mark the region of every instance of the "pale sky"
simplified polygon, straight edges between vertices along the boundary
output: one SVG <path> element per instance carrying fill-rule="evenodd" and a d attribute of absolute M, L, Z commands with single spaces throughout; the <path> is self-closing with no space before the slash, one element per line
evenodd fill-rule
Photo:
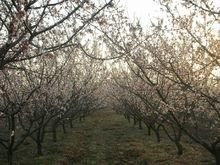
<path fill-rule="evenodd" d="M 150 21 L 149 17 L 159 16 L 160 14 L 159 10 L 159 6 L 152 0 L 121 0 L 120 3 L 123 7 L 124 6 L 130 18 L 133 19 L 135 17 L 139 18 L 142 24 L 145 25 L 149 25 Z"/>
<path fill-rule="evenodd" d="M 125 7 L 126 10 L 130 19 L 133 20 L 135 16 L 138 20 L 139 18 L 143 26 L 151 24 L 150 23 L 150 18 L 157 17 L 163 17 L 163 15 L 161 11 L 160 10 L 160 5 L 159 5 L 153 0 L 119 0 L 120 4 Z M 220 0 L 211 0 L 214 2 L 215 6 L 220 8 Z M 178 1 L 180 0 L 176 0 Z"/>

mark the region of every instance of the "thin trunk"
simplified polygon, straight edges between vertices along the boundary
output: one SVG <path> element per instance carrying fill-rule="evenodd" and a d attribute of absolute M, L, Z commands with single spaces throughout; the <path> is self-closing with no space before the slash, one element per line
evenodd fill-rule
<path fill-rule="evenodd" d="M 154 134 L 155 132 L 157 142 L 159 143 L 161 140 L 160 138 L 160 134 L 158 130 L 154 129 L 153 128 Z"/>
<path fill-rule="evenodd" d="M 148 134 L 150 137 L 151 133 L 151 129 L 150 126 L 147 126 L 148 130 Z"/>
<path fill-rule="evenodd" d="M 9 165 L 13 165 L 13 151 L 8 149 L 7 153 L 8 159 L 8 163 Z"/>
<path fill-rule="evenodd" d="M 11 131 L 10 138 L 7 154 L 8 156 L 8 161 L 9 165 L 12 165 L 13 163 L 13 147 L 15 139 L 15 116 L 13 115 L 11 115 L 11 128 L 10 133 Z"/>
<path fill-rule="evenodd" d="M 216 150 L 215 148 L 215 153 L 214 154 L 216 165 L 220 165 L 220 148 L 219 146 Z"/>
<path fill-rule="evenodd" d="M 73 128 L 73 124 L 71 119 L 70 122 L 70 128 Z"/>
<path fill-rule="evenodd" d="M 130 115 L 127 115 L 127 119 L 130 124 Z"/>
<path fill-rule="evenodd" d="M 54 125 L 52 129 L 53 135 L 53 142 L 57 142 L 57 134 L 56 125 Z"/>
<path fill-rule="evenodd" d="M 42 150 L 42 146 L 41 142 L 42 144 L 41 139 L 41 132 L 42 134 L 41 129 L 40 127 L 39 130 L 37 132 L 36 145 L 37 143 L 37 155 L 39 156 L 43 155 Z"/>
<path fill-rule="evenodd" d="M 134 115 L 133 122 L 134 120 L 133 124 L 136 125 L 137 121 L 136 117 Z"/>
<path fill-rule="evenodd" d="M 158 125 L 156 129 L 157 142 L 159 143 L 161 141 L 160 134 L 160 129 L 161 125 Z"/>
<path fill-rule="evenodd" d="M 37 152 L 38 156 L 42 156 L 43 154 L 42 150 L 42 146 L 41 142 L 37 142 Z"/>
<path fill-rule="evenodd" d="M 160 134 L 157 130 L 156 132 L 156 136 L 158 144 L 161 140 L 160 137 Z"/>
<path fill-rule="evenodd" d="M 63 133 L 66 134 L 67 132 L 66 131 L 65 122 L 63 122 L 62 125 Z"/>
<path fill-rule="evenodd" d="M 141 129 L 143 129 L 142 126 L 142 122 L 143 121 L 139 120 L 139 129 L 143 130 Z"/>
<path fill-rule="evenodd" d="M 176 141 L 175 144 L 177 148 L 177 153 L 180 157 L 183 153 L 183 148 L 182 144 L 178 141 Z"/>
<path fill-rule="evenodd" d="M 182 134 L 182 130 L 180 129 L 177 130 L 178 132 L 175 131 L 175 126 L 174 128 L 172 124 L 171 126 L 172 130 L 172 132 L 174 135 L 174 137 L 171 136 L 168 131 L 164 125 L 162 125 L 162 127 L 164 131 L 167 136 L 171 141 L 172 142 L 176 145 L 177 151 L 178 156 L 181 156 L 183 153 L 183 147 L 181 143 L 180 144 Z"/>

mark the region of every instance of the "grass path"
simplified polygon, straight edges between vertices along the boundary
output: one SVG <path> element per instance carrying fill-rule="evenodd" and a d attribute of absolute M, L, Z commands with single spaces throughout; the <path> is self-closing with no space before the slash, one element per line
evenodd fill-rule
<path fill-rule="evenodd" d="M 113 112 L 109 111 L 101 112 L 96 113 L 89 117 L 87 121 L 80 126 L 80 130 L 78 129 L 78 125 L 75 125 L 75 129 L 73 129 L 73 134 L 75 134 L 75 138 L 82 142 L 81 150 L 81 155 L 80 159 L 76 160 L 76 159 L 68 163 L 95 165 L 105 165 L 112 164 L 116 165 L 127 164 L 144 164 L 143 160 L 139 159 L 144 152 L 145 151 L 139 147 L 141 146 L 140 139 L 145 137 L 143 132 L 127 124 L 127 123 L 124 119 Z M 135 131 L 135 136 L 140 136 L 136 141 L 133 136 L 133 131 Z"/>
<path fill-rule="evenodd" d="M 111 111 L 102 111 L 96 113 L 89 117 L 87 119 L 83 124 L 77 123 L 74 128 L 71 136 L 67 136 L 74 139 L 80 146 L 73 149 L 77 153 L 71 154 L 63 159 L 67 160 L 67 164 L 88 165 L 145 165 L 149 164 L 156 165 L 209 165 L 213 164 L 206 152 L 199 148 L 192 147 L 186 144 L 184 145 L 186 149 L 184 154 L 182 157 L 178 157 L 176 154 L 175 146 L 171 143 L 164 137 L 160 144 L 155 142 L 156 140 L 154 136 L 155 135 L 147 136 L 147 129 L 139 130 L 137 127 L 130 124 L 122 117 Z M 62 162 L 57 161 L 59 165 L 66 164 Z M 63 149 L 68 153 L 68 149 Z"/>
<path fill-rule="evenodd" d="M 73 129 L 68 129 L 68 134 L 59 133 L 59 139 L 58 143 L 51 142 L 51 135 L 47 136 L 44 145 L 44 156 L 38 157 L 34 157 L 32 156 L 35 151 L 35 147 L 31 146 L 24 146 L 24 149 L 19 151 L 17 160 L 17 164 L 22 165 L 213 165 L 212 160 L 208 154 L 203 150 L 201 148 L 193 147 L 186 143 L 183 144 L 185 148 L 184 154 L 179 158 L 176 154 L 175 146 L 166 139 L 164 135 L 163 135 L 161 143 L 156 143 L 155 135 L 147 136 L 147 129 L 139 130 L 137 126 L 130 124 L 121 116 L 112 111 L 107 110 L 97 112 L 88 117 L 85 122 L 76 122 Z"/>

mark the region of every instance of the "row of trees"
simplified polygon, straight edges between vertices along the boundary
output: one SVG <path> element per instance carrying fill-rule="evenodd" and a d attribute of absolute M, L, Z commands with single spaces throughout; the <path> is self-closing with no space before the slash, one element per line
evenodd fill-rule
<path fill-rule="evenodd" d="M 102 59 L 100 53 L 94 43 L 95 29 L 106 24 L 105 20 L 109 15 L 104 13 L 113 10 L 113 0 L 96 2 L 88 0 L 59 0 L 55 1 L 49 0 L 2 0 L 0 3 L 0 99 L 0 147 L 1 153 L 5 152 L 8 158 L 8 163 L 13 165 L 13 153 L 18 150 L 27 139 L 32 139 L 36 146 L 37 154 L 42 156 L 42 145 L 45 136 L 48 132 L 52 132 L 52 138 L 55 143 L 57 140 L 57 127 L 62 126 L 64 134 L 66 131 L 65 123 L 69 123 L 71 128 L 75 119 L 82 119 L 90 113 L 104 107 L 103 100 L 106 98 L 101 95 L 103 81 L 107 75 L 105 67 L 103 65 L 103 61 L 95 61 L 96 58 Z M 88 52 L 96 52 L 92 54 Z"/>
<path fill-rule="evenodd" d="M 21 66 L 26 66 L 20 70 L 1 70 L 1 82 L 0 93 L 1 97 L 0 102 L 1 106 L 0 113 L 1 122 L 0 126 L 1 130 L 0 139 L 0 143 L 7 152 L 10 165 L 12 162 L 13 152 L 19 149 L 25 140 L 29 137 L 36 143 L 38 155 L 42 155 L 42 145 L 46 132 L 52 132 L 54 142 L 57 142 L 57 129 L 61 124 L 64 132 L 66 132 L 65 125 L 68 121 L 72 128 L 72 121 L 79 118 L 83 118 L 93 111 L 103 107 L 102 103 L 104 98 L 101 94 L 102 82 L 105 78 L 106 74 L 101 63 L 84 57 L 80 57 L 80 54 L 75 51 L 74 53 L 77 53 L 77 58 L 73 58 L 71 49 L 71 54 L 59 61 L 59 59 L 55 57 L 51 58 L 44 57 L 40 57 L 37 64 L 33 62 L 22 62 Z"/>
<path fill-rule="evenodd" d="M 108 82 L 109 92 L 109 105 L 117 111 L 125 115 L 126 119 L 134 118 L 135 122 L 139 121 L 141 128 L 141 122 L 145 123 L 146 126 L 155 133 L 159 143 L 160 139 L 160 130 L 163 130 L 167 136 L 176 146 L 178 155 L 183 154 L 183 147 L 181 143 L 182 135 L 187 136 L 196 143 L 204 148 L 213 155 L 218 165 L 220 165 L 220 89 L 219 39 L 218 30 L 220 15 L 217 9 L 211 1 L 183 1 L 178 2 L 170 0 L 168 1 L 159 1 L 166 19 L 162 18 L 153 21 L 151 29 L 144 33 L 139 23 L 135 24 L 127 24 L 127 26 L 123 26 L 123 35 L 111 35 L 118 47 L 124 54 L 124 58 L 115 67 L 112 71 L 111 77 Z"/>

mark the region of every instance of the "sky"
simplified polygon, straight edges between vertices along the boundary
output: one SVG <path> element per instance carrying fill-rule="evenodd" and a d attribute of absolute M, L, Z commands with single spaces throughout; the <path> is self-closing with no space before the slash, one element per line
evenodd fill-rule
<path fill-rule="evenodd" d="M 126 12 L 127 12 L 130 19 L 133 20 L 135 17 L 140 19 L 141 23 L 144 25 L 149 25 L 150 23 L 150 17 L 159 16 L 160 14 L 159 10 L 160 10 L 158 5 L 152 0 L 121 0 L 120 3 L 124 8 L 125 6 Z"/>
<path fill-rule="evenodd" d="M 119 0 L 119 4 L 120 4 L 125 8 L 128 15 L 131 20 L 134 20 L 135 17 L 140 19 L 141 22 L 143 26 L 151 24 L 150 23 L 150 18 L 157 17 L 163 17 L 163 15 L 161 11 L 160 10 L 160 5 L 159 5 L 153 0 Z M 220 0 L 212 0 L 215 5 L 215 7 L 220 7 Z"/>

